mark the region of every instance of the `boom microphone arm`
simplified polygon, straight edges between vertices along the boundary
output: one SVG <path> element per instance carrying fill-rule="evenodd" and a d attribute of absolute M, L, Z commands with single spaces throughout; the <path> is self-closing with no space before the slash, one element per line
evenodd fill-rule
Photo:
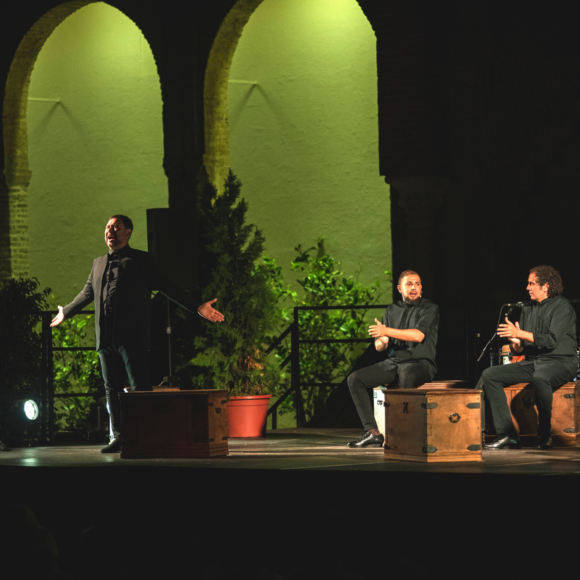
<path fill-rule="evenodd" d="M 496 328 L 498 327 L 502 317 L 502 312 L 505 306 L 509 307 L 509 309 L 505 316 L 508 317 L 514 309 L 523 306 L 523 302 L 516 302 L 518 303 L 505 304 L 501 307 L 497 325 L 496 324 Z M 496 331 L 485 346 L 476 362 L 479 362 L 483 356 L 489 346 L 492 342 L 497 336 L 497 329 Z"/>

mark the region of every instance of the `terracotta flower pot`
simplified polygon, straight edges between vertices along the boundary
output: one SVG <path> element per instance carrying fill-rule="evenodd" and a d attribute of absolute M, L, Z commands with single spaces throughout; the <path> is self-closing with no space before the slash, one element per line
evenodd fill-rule
<path fill-rule="evenodd" d="M 265 430 L 268 406 L 272 395 L 245 396 L 239 396 L 231 397 L 227 404 L 228 412 L 228 434 L 229 438 L 261 437 Z"/>

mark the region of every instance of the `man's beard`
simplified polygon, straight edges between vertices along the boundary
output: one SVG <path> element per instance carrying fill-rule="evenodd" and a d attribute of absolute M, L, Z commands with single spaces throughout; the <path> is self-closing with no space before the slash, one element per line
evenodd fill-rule
<path fill-rule="evenodd" d="M 415 299 L 412 299 L 412 298 L 408 296 L 403 298 L 403 301 L 407 304 L 411 305 L 416 303 L 421 297 L 420 293 Z"/>

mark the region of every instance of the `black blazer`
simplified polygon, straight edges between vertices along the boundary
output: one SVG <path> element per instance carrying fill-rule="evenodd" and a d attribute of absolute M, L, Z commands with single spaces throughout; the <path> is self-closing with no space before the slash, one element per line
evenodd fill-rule
<path fill-rule="evenodd" d="M 199 305 L 173 283 L 162 276 L 159 270 L 154 264 L 150 254 L 127 246 L 121 250 L 115 299 L 113 331 L 113 346 L 149 348 L 150 344 L 151 318 L 151 291 L 158 290 L 175 302 L 192 312 L 196 312 Z M 77 313 L 94 301 L 95 315 L 96 349 L 99 350 L 101 343 L 101 331 L 100 322 L 103 306 L 102 301 L 103 278 L 107 262 L 107 254 L 94 260 L 92 269 L 84 288 L 71 303 L 64 307 L 64 313 L 67 318 Z"/>

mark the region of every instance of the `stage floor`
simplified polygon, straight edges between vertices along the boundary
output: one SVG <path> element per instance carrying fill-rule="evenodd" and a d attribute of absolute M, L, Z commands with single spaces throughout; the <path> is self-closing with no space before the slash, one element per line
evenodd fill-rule
<path fill-rule="evenodd" d="M 345 446 L 347 442 L 360 436 L 361 431 L 357 429 L 303 429 L 269 430 L 267 437 L 251 439 L 229 439 L 229 456 L 206 459 L 120 459 L 119 454 L 100 454 L 101 444 L 71 444 L 42 447 L 16 448 L 0 454 L 0 467 L 105 467 L 128 468 L 133 466 L 148 467 L 173 467 L 203 469 L 345 471 L 355 472 L 479 474 L 580 475 L 580 448 L 558 448 L 548 451 L 528 449 L 499 451 L 483 451 L 483 462 L 434 463 L 430 464 L 384 460 L 382 448 L 351 449 Z"/>

